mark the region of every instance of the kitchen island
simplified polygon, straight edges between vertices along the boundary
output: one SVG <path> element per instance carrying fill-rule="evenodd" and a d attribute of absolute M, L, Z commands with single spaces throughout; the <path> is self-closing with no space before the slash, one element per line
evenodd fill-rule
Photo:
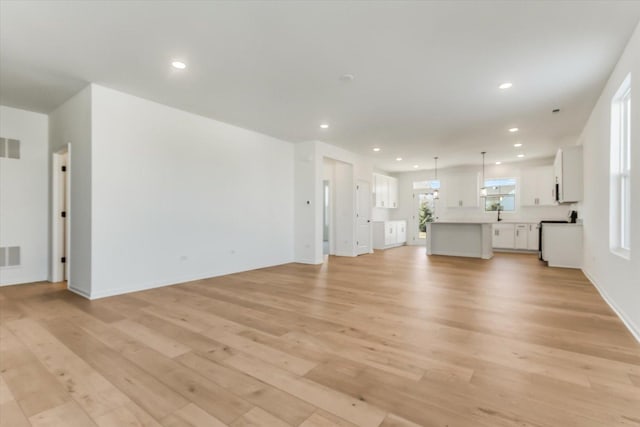
<path fill-rule="evenodd" d="M 490 259 L 493 257 L 492 243 L 492 223 L 464 222 L 444 222 L 437 222 L 427 223 L 426 243 L 427 255 L 441 255 Z"/>

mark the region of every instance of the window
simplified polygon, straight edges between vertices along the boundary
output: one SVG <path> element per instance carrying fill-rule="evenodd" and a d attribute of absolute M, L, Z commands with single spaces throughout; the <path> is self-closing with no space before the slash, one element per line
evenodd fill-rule
<path fill-rule="evenodd" d="M 612 99 L 611 113 L 611 137 L 610 174 L 611 178 L 610 195 L 610 246 L 613 252 L 628 258 L 630 253 L 631 245 L 630 227 L 631 211 L 631 182 L 630 177 L 631 169 L 630 124 L 631 94 L 630 75 L 628 75 Z"/>
<path fill-rule="evenodd" d="M 438 180 L 428 180 L 426 181 L 417 181 L 413 182 L 413 188 L 414 190 L 421 189 L 430 189 L 435 190 L 440 188 L 440 181 Z"/>
<path fill-rule="evenodd" d="M 499 210 L 508 212 L 511 211 L 515 211 L 516 180 L 513 178 L 502 178 L 498 179 L 486 179 L 483 186 L 487 189 L 487 194 L 484 198 L 484 203 L 485 211 L 495 211 Z"/>

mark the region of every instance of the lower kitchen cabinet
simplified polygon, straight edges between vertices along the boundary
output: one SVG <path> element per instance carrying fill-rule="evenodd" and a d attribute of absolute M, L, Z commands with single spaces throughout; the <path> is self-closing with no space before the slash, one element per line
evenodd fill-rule
<path fill-rule="evenodd" d="M 549 267 L 581 268 L 583 259 L 583 228 L 581 224 L 565 223 L 544 223 L 542 230 L 542 259 L 547 262 Z"/>
<path fill-rule="evenodd" d="M 530 223 L 525 225 L 527 225 L 527 249 L 537 251 L 539 250 L 539 225 Z"/>
<path fill-rule="evenodd" d="M 384 249 L 404 245 L 407 239 L 406 220 L 397 220 L 393 221 L 373 221 L 373 249 Z"/>
<path fill-rule="evenodd" d="M 515 225 L 502 223 L 502 224 L 493 224 L 492 247 L 494 248 L 511 249 L 515 249 Z"/>
<path fill-rule="evenodd" d="M 538 250 L 538 225 L 534 223 L 522 223 L 518 224 L 508 223 L 499 223 L 493 225 L 492 243 L 492 247 L 496 249 L 534 250 Z"/>
<path fill-rule="evenodd" d="M 515 224 L 515 234 L 514 239 L 515 243 L 514 248 L 524 250 L 528 249 L 528 229 L 527 224 Z"/>

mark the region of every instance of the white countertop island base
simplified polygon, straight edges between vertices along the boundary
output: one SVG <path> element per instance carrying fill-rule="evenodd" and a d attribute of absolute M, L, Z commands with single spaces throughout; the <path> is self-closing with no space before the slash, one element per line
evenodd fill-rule
<path fill-rule="evenodd" d="M 492 243 L 492 225 L 488 223 L 444 222 L 427 223 L 427 237 L 426 241 L 427 251 L 427 255 L 441 255 L 467 257 L 472 257 L 485 259 L 489 259 L 493 257 Z"/>

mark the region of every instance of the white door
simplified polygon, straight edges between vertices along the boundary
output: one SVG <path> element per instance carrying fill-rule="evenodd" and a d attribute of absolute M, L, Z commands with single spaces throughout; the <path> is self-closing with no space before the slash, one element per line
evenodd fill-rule
<path fill-rule="evenodd" d="M 371 198 L 372 196 L 370 183 L 368 182 L 358 180 L 356 186 L 356 253 L 359 255 L 371 252 Z"/>

